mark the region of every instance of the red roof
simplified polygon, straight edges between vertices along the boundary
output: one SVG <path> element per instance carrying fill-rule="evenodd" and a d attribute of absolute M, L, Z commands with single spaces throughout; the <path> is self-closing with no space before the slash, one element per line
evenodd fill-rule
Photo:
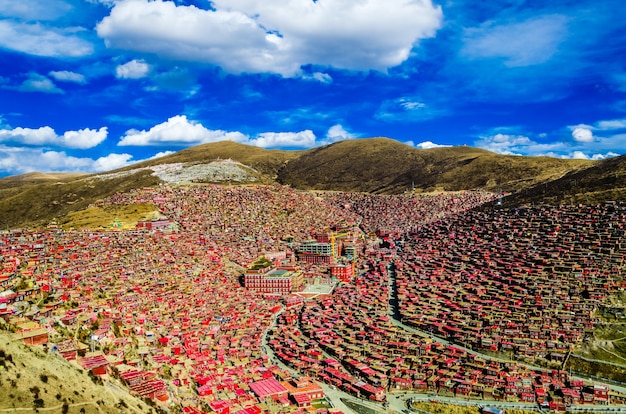
<path fill-rule="evenodd" d="M 107 366 L 110 364 L 103 355 L 96 355 L 94 356 L 86 357 L 79 360 L 79 364 L 85 369 L 91 369 L 102 366 Z"/>
<path fill-rule="evenodd" d="M 286 394 L 288 390 L 274 378 L 270 378 L 255 382 L 249 384 L 250 387 L 260 400 L 262 400 L 268 396 Z"/>

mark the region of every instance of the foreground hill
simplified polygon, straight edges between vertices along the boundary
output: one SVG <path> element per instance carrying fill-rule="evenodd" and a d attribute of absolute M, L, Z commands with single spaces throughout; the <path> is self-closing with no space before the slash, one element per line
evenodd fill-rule
<path fill-rule="evenodd" d="M 7 332 L 0 331 L 0 408 L 0 412 L 28 412 L 47 411 L 57 413 L 143 413 L 158 412 L 155 408 L 148 406 L 145 402 L 130 395 L 123 386 L 105 382 L 93 376 L 89 376 L 86 372 L 57 356 L 47 354 L 39 348 L 28 346 L 18 341 L 13 341 Z"/>
<path fill-rule="evenodd" d="M 626 188 L 623 161 L 602 161 L 567 160 L 544 157 L 525 157 L 500 155 L 472 147 L 453 147 L 426 149 L 417 149 L 387 138 L 374 138 L 344 141 L 305 151 L 269 150 L 228 141 L 202 145 L 180 151 L 174 154 L 105 173 L 90 175 L 66 175 L 30 174 L 0 179 L 0 228 L 30 225 L 40 226 L 75 211 L 84 210 L 89 204 L 115 193 L 162 183 L 200 182 L 230 184 L 283 184 L 298 189 L 369 192 L 383 194 L 404 192 L 413 189 L 420 192 L 477 189 L 493 191 L 517 192 L 518 197 L 510 202 L 523 203 L 526 195 L 534 194 L 533 200 L 545 199 L 558 202 L 558 197 L 551 197 L 544 190 L 551 182 L 560 183 L 554 189 L 562 192 L 568 180 L 576 182 L 578 192 L 602 199 L 615 196 L 608 192 L 610 188 Z"/>

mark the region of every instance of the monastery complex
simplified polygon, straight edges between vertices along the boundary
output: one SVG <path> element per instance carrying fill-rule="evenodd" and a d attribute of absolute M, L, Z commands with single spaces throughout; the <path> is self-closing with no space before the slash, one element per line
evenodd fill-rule
<path fill-rule="evenodd" d="M 44 349 L 106 380 L 122 382 L 132 393 L 179 412 L 233 414 L 340 412 L 327 401 L 322 385 L 384 407 L 389 395 L 418 393 L 485 402 L 524 402 L 560 412 L 573 405 L 626 405 L 625 384 L 575 375 L 565 368 L 574 350 L 592 339 L 594 330 L 606 317 L 625 318 L 613 299 L 624 295 L 626 207 L 617 203 L 589 206 L 526 206 L 511 210 L 474 210 L 483 203 L 494 203 L 495 195 L 476 191 L 427 195 L 383 195 L 299 192 L 286 187 L 191 185 L 153 188 L 113 196 L 97 204 L 155 204 L 163 217 L 138 223 L 136 227 L 63 231 L 52 224 L 46 230 L 12 229 L 0 233 L 0 323 L 15 339 Z"/>

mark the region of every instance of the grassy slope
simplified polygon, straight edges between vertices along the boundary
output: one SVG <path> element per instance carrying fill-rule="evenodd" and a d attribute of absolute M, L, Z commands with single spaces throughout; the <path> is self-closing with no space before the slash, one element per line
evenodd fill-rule
<path fill-rule="evenodd" d="M 92 413 L 113 413 L 117 414 L 121 411 L 129 413 L 147 413 L 156 411 L 144 402 L 132 396 L 121 386 L 109 384 L 102 384 L 96 379 L 92 379 L 86 372 L 59 357 L 48 355 L 37 347 L 32 347 L 11 340 L 6 332 L 0 331 L 0 396 L 0 412 L 22 411 L 28 412 L 36 407 L 58 413 L 64 412 L 73 413 L 85 412 Z"/>
<path fill-rule="evenodd" d="M 510 189 L 529 186 L 537 182 L 557 178 L 568 172 L 593 165 L 590 161 L 566 160 L 542 157 L 503 156 L 472 147 L 437 148 L 424 150 L 414 148 L 386 138 L 345 141 L 307 151 L 280 171 L 279 181 L 297 188 L 372 192 L 379 193 L 396 193 L 406 191 L 413 186 L 424 191 L 441 190 L 484 189 L 495 191 L 499 188 Z"/>
<path fill-rule="evenodd" d="M 608 200 L 620 200 L 626 198 L 626 156 L 621 156 L 596 163 L 589 168 L 581 171 L 572 171 L 560 178 L 548 183 L 544 183 L 521 191 L 507 198 L 504 204 L 517 204 L 535 202 L 545 202 L 553 204 L 586 203 L 595 203 Z"/>
<path fill-rule="evenodd" d="M 299 157 L 302 151 L 266 150 L 258 147 L 236 143 L 231 141 L 224 141 L 215 143 L 204 144 L 182 150 L 174 154 L 164 157 L 137 164 L 127 168 L 146 167 L 167 163 L 186 163 L 209 162 L 217 160 L 231 159 L 251 167 L 272 179 L 275 177 L 279 169 L 288 162 Z"/>
<path fill-rule="evenodd" d="M 108 228 L 114 222 L 118 221 L 122 228 L 134 228 L 138 221 L 143 220 L 149 220 L 158 217 L 160 214 L 156 206 L 149 204 L 133 204 L 131 205 L 109 205 L 101 207 L 90 207 L 84 210 L 69 213 L 68 215 L 59 220 L 59 225 L 66 230 L 73 228 L 78 230 L 87 229 Z"/>
<path fill-rule="evenodd" d="M 151 171 L 142 171 L 129 176 L 103 180 L 91 178 L 69 179 L 59 182 L 49 182 L 21 187 L 0 189 L 0 228 L 11 228 L 29 225 L 38 226 L 45 225 L 53 219 L 64 216 L 70 212 L 85 209 L 90 203 L 118 192 L 125 192 L 131 189 L 155 185 L 158 183 L 158 179 L 150 175 Z"/>

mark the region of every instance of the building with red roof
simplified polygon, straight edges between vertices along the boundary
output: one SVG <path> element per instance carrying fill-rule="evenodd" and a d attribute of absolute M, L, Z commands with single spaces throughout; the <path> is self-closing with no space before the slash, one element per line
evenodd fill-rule
<path fill-rule="evenodd" d="M 249 385 L 253 392 L 256 394 L 260 401 L 265 401 L 268 397 L 275 401 L 285 398 L 288 394 L 288 390 L 286 387 L 273 377 L 251 383 Z"/>

